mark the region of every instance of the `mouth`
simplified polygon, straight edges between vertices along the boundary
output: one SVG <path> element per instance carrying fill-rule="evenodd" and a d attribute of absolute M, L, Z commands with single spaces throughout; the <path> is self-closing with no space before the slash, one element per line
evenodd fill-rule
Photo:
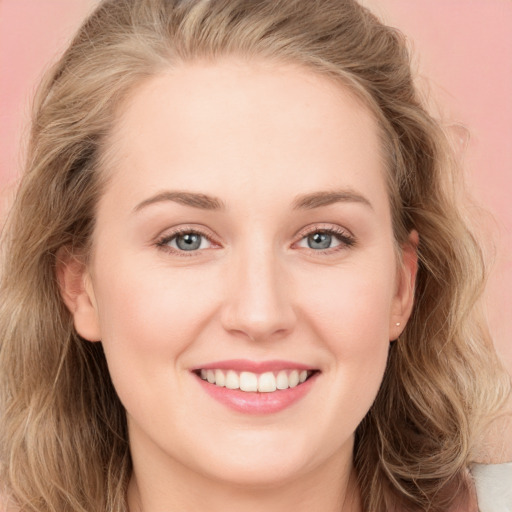
<path fill-rule="evenodd" d="M 298 362 L 282 360 L 272 360 L 258 361 L 246 359 L 232 359 L 205 363 L 190 370 L 195 379 L 205 393 L 216 401 L 239 413 L 258 415 L 266 415 L 297 407 L 314 388 L 318 388 L 318 377 L 322 372 L 318 369 Z"/>
<path fill-rule="evenodd" d="M 198 369 L 193 371 L 199 378 L 217 387 L 242 391 L 248 393 L 271 393 L 297 387 L 302 385 L 314 375 L 320 370 L 290 369 L 284 369 L 277 371 L 268 371 L 261 373 L 257 373 L 249 371 L 238 371 L 234 369 L 209 368 L 205 369 Z"/>

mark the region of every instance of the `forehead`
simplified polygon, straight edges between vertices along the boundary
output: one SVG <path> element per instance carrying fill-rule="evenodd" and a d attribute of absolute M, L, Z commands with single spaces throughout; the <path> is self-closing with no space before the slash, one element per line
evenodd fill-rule
<path fill-rule="evenodd" d="M 258 60 L 248 61 L 227 58 L 221 61 L 187 63 L 152 78 L 137 88 L 121 106 L 116 124 L 108 142 L 114 156 L 109 172 L 118 185 L 130 180 L 134 191 L 156 192 L 161 188 L 188 189 L 200 183 L 200 188 L 219 196 L 230 193 L 272 196 L 287 189 L 292 193 L 304 193 L 309 189 L 344 186 L 361 187 L 381 193 L 385 190 L 384 163 L 378 125 L 372 113 L 354 93 L 339 83 L 299 66 Z"/>

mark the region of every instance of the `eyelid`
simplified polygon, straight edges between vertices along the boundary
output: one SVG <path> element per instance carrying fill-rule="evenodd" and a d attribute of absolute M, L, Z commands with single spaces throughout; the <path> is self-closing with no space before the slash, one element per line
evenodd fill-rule
<path fill-rule="evenodd" d="M 319 232 L 330 232 L 330 231 L 347 236 L 347 238 L 354 238 L 354 236 L 348 229 L 335 224 L 325 223 L 316 223 L 302 228 L 296 233 L 295 238 L 302 238 L 312 233 Z"/>
<path fill-rule="evenodd" d="M 220 246 L 216 239 L 210 231 L 204 228 L 193 225 L 182 225 L 177 227 L 168 229 L 157 237 L 154 243 L 158 249 L 174 254 L 187 257 L 196 255 L 204 251 L 205 249 L 189 251 L 180 250 L 166 245 L 172 240 L 181 234 L 185 234 L 194 233 L 204 237 L 214 246 Z"/>
<path fill-rule="evenodd" d="M 319 232 L 320 233 L 326 233 L 331 234 L 337 238 L 341 243 L 337 246 L 320 250 L 308 248 L 309 251 L 315 254 L 327 254 L 325 255 L 333 254 L 339 251 L 345 250 L 357 244 L 356 237 L 347 229 L 335 224 L 319 223 L 302 228 L 295 236 L 298 240 L 292 245 L 295 245 L 311 234 Z"/>

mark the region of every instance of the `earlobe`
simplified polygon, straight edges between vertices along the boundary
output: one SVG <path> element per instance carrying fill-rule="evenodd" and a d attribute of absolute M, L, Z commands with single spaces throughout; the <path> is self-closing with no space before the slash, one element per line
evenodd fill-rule
<path fill-rule="evenodd" d="M 410 233 L 408 240 L 402 247 L 402 261 L 397 276 L 397 288 L 394 303 L 393 313 L 390 322 L 390 340 L 396 339 L 402 332 L 411 314 L 414 302 L 414 297 L 416 278 L 418 267 L 418 255 L 417 251 L 419 242 L 419 235 L 415 230 Z"/>
<path fill-rule="evenodd" d="M 97 309 L 94 293 L 89 272 L 85 264 L 80 257 L 74 254 L 66 246 L 59 249 L 56 258 L 56 274 L 62 299 L 66 305 L 73 317 L 75 328 L 78 334 L 83 338 L 92 342 L 100 341 L 101 339 Z"/>

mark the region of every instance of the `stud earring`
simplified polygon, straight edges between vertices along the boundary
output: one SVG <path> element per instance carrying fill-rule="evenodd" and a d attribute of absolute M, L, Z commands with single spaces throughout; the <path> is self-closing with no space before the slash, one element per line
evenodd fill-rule
<path fill-rule="evenodd" d="M 393 346 L 397 340 L 398 339 L 395 339 L 390 341 L 390 345 Z M 398 328 L 401 324 L 400 322 L 396 322 L 395 324 Z"/>

